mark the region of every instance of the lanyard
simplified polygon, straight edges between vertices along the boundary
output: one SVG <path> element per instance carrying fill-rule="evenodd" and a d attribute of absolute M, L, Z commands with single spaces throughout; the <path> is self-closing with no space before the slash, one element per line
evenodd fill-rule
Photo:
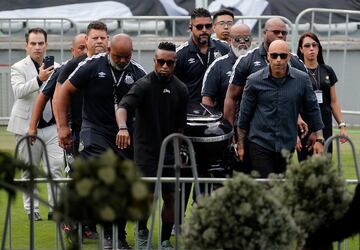
<path fill-rule="evenodd" d="M 119 85 L 121 82 L 124 75 L 125 71 L 123 71 L 118 81 L 116 79 L 115 75 L 111 66 L 110 64 L 110 70 L 112 74 L 114 82 L 113 87 L 113 93 L 115 108 L 115 113 L 117 109 L 117 105 L 119 101 L 118 98 L 118 97 L 116 93 L 116 89 Z"/>
<path fill-rule="evenodd" d="M 209 65 L 210 59 L 210 49 L 209 49 L 207 57 L 207 65 L 205 65 L 200 55 L 197 53 L 197 56 L 203 66 L 207 67 Z"/>
<path fill-rule="evenodd" d="M 113 77 L 114 83 L 113 87 L 114 85 L 114 87 L 118 87 L 122 80 L 124 75 L 125 71 L 123 71 L 118 81 L 116 79 L 115 75 L 111 66 L 110 65 L 110 69 Z"/>

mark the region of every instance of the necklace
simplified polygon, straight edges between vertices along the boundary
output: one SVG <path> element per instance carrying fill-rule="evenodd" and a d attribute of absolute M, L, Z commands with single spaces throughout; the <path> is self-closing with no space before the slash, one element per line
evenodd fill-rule
<path fill-rule="evenodd" d="M 315 68 L 308 68 L 307 67 L 308 71 L 312 77 L 313 80 L 315 84 L 317 90 L 318 89 L 319 91 L 320 87 L 320 81 L 318 73 L 319 68 L 318 66 Z"/>
<path fill-rule="evenodd" d="M 311 75 L 315 77 L 317 73 L 318 67 L 314 68 L 308 68 L 308 70 L 311 74 Z"/>

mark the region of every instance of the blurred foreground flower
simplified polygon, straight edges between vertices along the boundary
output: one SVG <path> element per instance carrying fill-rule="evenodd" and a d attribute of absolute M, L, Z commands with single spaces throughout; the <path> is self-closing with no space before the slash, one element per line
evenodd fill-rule
<path fill-rule="evenodd" d="M 301 236 L 299 240 L 299 246 L 301 246 L 308 235 L 313 233 L 320 227 L 331 223 L 342 216 L 347 209 L 351 200 L 351 196 L 346 187 L 346 183 L 338 174 L 336 169 L 332 167 L 331 159 L 326 156 L 314 156 L 300 163 L 291 164 L 287 166 L 287 170 L 285 176 L 285 182 L 274 182 L 273 190 L 282 203 L 288 208 L 297 224 L 301 229 Z"/>
<path fill-rule="evenodd" d="M 112 152 L 108 151 L 98 158 L 82 159 L 76 159 L 73 165 L 73 171 L 72 175 L 73 181 L 66 185 L 62 191 L 59 205 L 55 213 L 56 218 L 61 221 L 70 222 L 79 222 L 87 224 L 92 224 L 110 222 L 116 222 L 122 219 L 131 220 L 140 220 L 150 212 L 151 197 L 146 185 L 140 179 L 140 174 L 134 165 L 132 161 L 121 159 Z"/>
<path fill-rule="evenodd" d="M 223 187 L 218 189 L 209 196 L 200 198 L 191 211 L 189 221 L 184 226 L 184 231 L 183 236 L 186 249 L 244 249 L 248 250 L 289 249 L 294 240 L 296 239 L 298 230 L 293 219 L 287 209 L 283 207 L 279 201 L 267 190 L 263 184 L 259 183 L 247 176 L 239 173 L 232 179 L 225 182 Z"/>

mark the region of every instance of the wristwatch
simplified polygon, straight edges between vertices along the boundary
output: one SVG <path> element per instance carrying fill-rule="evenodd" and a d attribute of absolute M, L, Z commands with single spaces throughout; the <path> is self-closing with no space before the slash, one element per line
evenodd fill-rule
<path fill-rule="evenodd" d="M 346 127 L 346 123 L 343 121 L 338 124 L 338 128 L 345 127 Z"/>
<path fill-rule="evenodd" d="M 323 146 L 325 142 L 325 139 L 323 138 L 318 138 L 314 141 L 317 142 L 318 142 L 322 144 Z"/>

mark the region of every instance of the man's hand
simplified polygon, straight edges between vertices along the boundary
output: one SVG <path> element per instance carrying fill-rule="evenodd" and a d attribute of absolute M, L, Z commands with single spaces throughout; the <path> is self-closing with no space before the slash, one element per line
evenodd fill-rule
<path fill-rule="evenodd" d="M 239 160 L 242 161 L 243 161 L 244 157 L 244 145 L 243 143 L 239 143 L 238 141 L 237 146 L 237 155 Z"/>
<path fill-rule="evenodd" d="M 309 131 L 308 126 L 305 122 L 301 117 L 299 114 L 298 117 L 297 124 L 299 129 L 301 133 L 301 138 L 303 138 L 307 135 L 308 131 Z"/>
<path fill-rule="evenodd" d="M 306 147 L 309 153 L 310 152 L 313 150 L 314 145 L 316 141 L 316 136 L 315 132 L 312 132 L 309 137 L 307 141 Z"/>
<path fill-rule="evenodd" d="M 39 80 L 43 82 L 47 80 L 48 80 L 49 76 L 53 73 L 54 69 L 54 66 L 51 66 L 45 69 L 44 68 L 44 64 L 43 62 L 40 68 L 39 67 L 39 71 L 38 78 L 41 79 Z"/>
<path fill-rule="evenodd" d="M 129 133 L 127 129 L 120 129 L 116 136 L 116 146 L 117 144 L 118 148 L 123 149 L 127 148 L 128 144 L 129 146 L 131 142 L 130 140 L 130 136 Z"/>
<path fill-rule="evenodd" d="M 59 146 L 64 149 L 66 150 L 70 148 L 72 142 L 71 133 L 71 129 L 68 127 L 60 127 L 58 130 L 58 134 Z"/>
<path fill-rule="evenodd" d="M 348 135 L 347 131 L 345 127 L 341 127 L 340 130 L 340 135 L 343 136 L 348 136 Z M 343 138 L 340 138 L 341 145 L 342 144 L 344 143 L 347 142 L 347 139 Z"/>
<path fill-rule="evenodd" d="M 297 136 L 297 141 L 295 147 L 296 151 L 301 151 L 302 147 L 302 145 L 301 140 L 299 136 Z"/>
<path fill-rule="evenodd" d="M 32 137 L 29 138 L 29 141 L 32 146 L 33 145 L 35 144 L 36 138 L 31 136 L 36 136 L 37 134 L 37 128 L 35 127 L 36 128 L 31 128 L 29 127 L 27 134 Z"/>

